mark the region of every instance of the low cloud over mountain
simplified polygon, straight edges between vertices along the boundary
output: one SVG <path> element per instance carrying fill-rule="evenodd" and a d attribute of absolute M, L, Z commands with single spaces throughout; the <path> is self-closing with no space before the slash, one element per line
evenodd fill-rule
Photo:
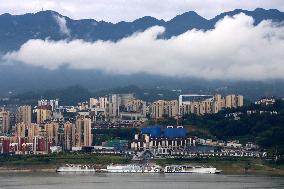
<path fill-rule="evenodd" d="M 237 80 L 254 80 L 277 79 L 284 79 L 284 26 L 280 24 L 276 24 L 268 20 L 263 21 L 255 26 L 253 18 L 242 13 L 231 17 L 227 16 L 223 19 L 217 22 L 214 29 L 205 31 L 194 29 L 174 37 L 167 39 L 163 38 L 164 27 L 160 26 L 155 26 L 148 29 L 143 32 L 137 32 L 128 37 L 123 38 L 115 42 L 111 41 L 101 41 L 89 42 L 82 40 L 65 40 L 55 41 L 47 39 L 32 39 L 23 44 L 18 51 L 9 52 L 4 55 L 3 59 L 8 62 L 20 62 L 31 65 L 44 67 L 50 69 L 57 69 L 62 66 L 66 66 L 71 69 L 90 70 L 98 70 L 112 74 L 134 74 L 139 73 L 156 74 L 164 76 L 187 77 L 193 77 L 206 79 Z"/>
<path fill-rule="evenodd" d="M 57 23 L 59 27 L 60 32 L 63 36 L 64 35 L 70 36 L 70 31 L 68 27 L 67 26 L 66 20 L 65 18 L 58 15 L 54 15 L 54 18 Z"/>

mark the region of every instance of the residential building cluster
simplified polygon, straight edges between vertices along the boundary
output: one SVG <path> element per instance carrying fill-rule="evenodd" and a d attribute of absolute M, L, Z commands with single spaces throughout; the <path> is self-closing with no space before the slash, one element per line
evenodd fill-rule
<path fill-rule="evenodd" d="M 242 107 L 244 104 L 244 99 L 242 95 L 228 95 L 224 97 L 218 94 L 214 95 L 180 95 L 179 100 L 175 100 L 169 101 L 161 100 L 154 102 L 150 105 L 150 114 L 152 119 L 161 119 L 165 117 L 173 117 L 182 116 L 188 114 L 194 114 L 198 115 L 211 114 L 217 113 L 221 110 L 225 108 L 233 108 Z"/>
<path fill-rule="evenodd" d="M 69 151 L 80 150 L 85 147 L 90 147 L 94 145 L 93 129 L 97 129 L 114 127 L 140 127 L 147 118 L 154 119 L 160 119 L 166 117 L 176 117 L 191 113 L 201 115 L 215 113 L 224 108 L 234 108 L 243 106 L 243 97 L 240 95 L 229 95 L 225 97 L 221 97 L 221 95 L 181 95 L 178 100 L 173 100 L 169 101 L 161 100 L 152 103 L 148 103 L 140 99 L 135 98 L 134 94 L 112 94 L 107 96 L 95 98 L 90 98 L 89 101 L 81 102 L 74 106 L 61 106 L 58 99 L 49 100 L 43 99 L 39 100 L 36 106 L 24 105 L 13 108 L 3 107 L 0 112 L 0 153 L 28 154 L 41 154 L 48 153 L 59 150 Z M 128 144 L 131 150 L 138 151 L 145 150 L 148 148 L 153 149 L 153 153 L 164 154 L 170 153 L 170 151 L 183 150 L 190 146 L 195 146 L 197 140 L 193 138 L 185 138 L 187 135 L 185 129 L 180 126 L 176 128 L 172 127 L 166 128 L 163 132 L 158 129 L 155 132 L 159 133 L 155 136 L 152 130 L 142 129 L 143 135 L 135 135 L 135 140 Z M 142 144 L 141 141 L 147 141 Z"/>

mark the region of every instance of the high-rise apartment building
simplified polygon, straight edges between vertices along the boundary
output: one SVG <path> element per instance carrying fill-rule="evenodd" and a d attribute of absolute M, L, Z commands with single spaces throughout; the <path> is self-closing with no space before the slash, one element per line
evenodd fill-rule
<path fill-rule="evenodd" d="M 68 150 L 66 151 L 72 150 L 72 147 L 76 145 L 74 145 L 75 139 L 75 125 L 69 122 L 65 122 L 67 123 L 64 123 L 64 145 L 63 143 L 64 150 Z"/>
<path fill-rule="evenodd" d="M 3 133 L 5 133 L 9 131 L 11 126 L 10 123 L 10 113 L 9 111 L 5 111 L 3 108 L 0 112 L 0 131 Z"/>
<path fill-rule="evenodd" d="M 166 109 L 165 114 L 169 117 L 174 117 L 178 116 L 178 111 L 179 107 L 178 104 L 178 100 L 170 100 L 172 101 L 168 101 L 166 104 L 166 108 L 165 106 Z"/>
<path fill-rule="evenodd" d="M 244 99 L 242 95 L 238 95 L 237 98 L 237 105 L 238 107 L 242 107 L 244 104 Z"/>
<path fill-rule="evenodd" d="M 206 114 L 217 113 L 219 108 L 217 103 L 211 99 L 207 99 L 209 100 L 193 101 L 189 103 L 186 103 L 181 106 L 180 107 L 180 111 L 181 115 L 191 114 L 202 115 Z"/>
<path fill-rule="evenodd" d="M 213 107 L 214 105 L 213 110 L 213 112 L 216 113 L 222 109 L 224 107 L 223 102 L 222 96 L 220 94 L 216 94 L 215 96 L 214 94 L 214 102 Z"/>
<path fill-rule="evenodd" d="M 58 146 L 58 133 L 59 125 L 58 123 L 50 122 L 52 123 L 48 123 L 44 125 L 45 133 L 45 137 L 46 135 L 47 141 L 51 144 L 56 146 L 57 144 Z"/>
<path fill-rule="evenodd" d="M 108 102 L 109 102 L 108 104 L 107 113 L 108 111 L 108 116 L 112 118 L 114 117 L 118 117 L 120 112 L 120 109 L 119 108 L 121 104 L 121 99 L 119 95 L 118 94 L 114 94 L 110 96 Z"/>
<path fill-rule="evenodd" d="M 16 117 L 16 122 L 19 123 L 31 124 L 31 106 L 27 105 L 22 106 L 18 107 Z"/>
<path fill-rule="evenodd" d="M 108 98 L 106 97 L 100 97 L 99 100 L 99 107 L 102 108 L 106 109 L 107 107 L 108 102 Z"/>
<path fill-rule="evenodd" d="M 162 100 L 158 100 L 158 101 L 152 103 L 150 107 L 151 117 L 151 118 L 155 119 L 159 119 L 163 118 L 165 113 L 165 109 L 166 101 Z"/>
<path fill-rule="evenodd" d="M 137 100 L 139 99 L 135 99 L 133 94 L 114 94 L 110 95 L 108 100 L 104 99 L 104 98 L 99 100 L 102 107 L 105 107 L 106 105 L 107 114 L 111 119 L 119 117 L 121 112 L 132 112 L 133 109 L 137 114 L 136 110 L 141 108 L 142 109 L 138 112 L 141 113 L 142 111 L 146 112 L 146 104 L 142 106 L 140 106 L 140 104 L 142 101 Z"/>
<path fill-rule="evenodd" d="M 80 117 L 76 120 L 75 137 L 75 146 L 79 147 L 82 146 L 90 146 L 92 145 L 92 141 L 91 124 L 91 119 L 88 117 Z"/>
<path fill-rule="evenodd" d="M 180 95 L 179 98 L 179 115 L 193 114 L 200 115 L 208 114 L 217 113 L 224 108 L 231 108 L 242 107 L 243 105 L 243 96 L 239 95 L 227 95 L 224 99 L 220 94 L 212 95 L 201 95 L 193 94 L 191 95 Z"/>
<path fill-rule="evenodd" d="M 221 102 L 215 101 L 213 101 L 212 104 L 212 112 L 213 114 L 218 113 L 221 109 Z"/>
<path fill-rule="evenodd" d="M 84 121 L 84 144 L 83 142 L 84 146 L 91 146 L 92 144 L 92 140 L 91 125 L 91 119 L 89 118 L 85 118 Z"/>
<path fill-rule="evenodd" d="M 75 127 L 72 132 L 73 134 L 74 132 L 74 138 L 73 136 L 74 140 L 73 143 L 73 147 L 81 147 L 82 133 L 83 132 L 81 128 L 81 118 L 79 118 L 76 120 Z"/>
<path fill-rule="evenodd" d="M 160 119 L 164 117 L 176 117 L 179 113 L 178 114 L 179 109 L 178 102 L 177 100 L 167 101 L 162 100 L 158 100 L 158 101 L 152 103 L 150 107 L 151 117 L 151 118 L 156 119 Z"/>
<path fill-rule="evenodd" d="M 89 101 L 89 108 L 92 108 L 97 106 L 99 102 L 98 99 L 94 98 L 90 98 Z"/>
<path fill-rule="evenodd" d="M 23 123 L 18 123 L 16 126 L 16 137 L 18 137 L 23 138 L 27 136 L 26 131 L 26 124 L 22 122 Z"/>
<path fill-rule="evenodd" d="M 42 105 L 44 106 L 39 106 L 36 111 L 37 111 L 37 123 L 42 123 L 47 120 L 51 118 L 52 116 L 52 107 L 49 105 Z"/>
<path fill-rule="evenodd" d="M 28 138 L 28 142 L 32 143 L 35 137 L 39 136 L 40 130 L 40 128 L 38 124 L 32 123 L 30 124 L 28 124 L 27 127 Z"/>
<path fill-rule="evenodd" d="M 227 95 L 225 98 L 225 107 L 228 108 L 232 108 L 233 107 L 233 103 L 231 102 L 235 99 L 233 99 L 233 95 Z"/>
<path fill-rule="evenodd" d="M 225 98 L 225 107 L 228 108 L 233 108 L 242 107 L 243 105 L 243 96 L 241 95 L 227 95 Z"/>
<path fill-rule="evenodd" d="M 126 103 L 121 106 L 121 112 L 126 112 L 139 113 L 145 117 L 146 117 L 146 102 L 139 99 L 129 99 Z"/>
<path fill-rule="evenodd" d="M 27 141 L 31 143 L 32 143 L 35 137 L 38 136 L 39 136 L 40 130 L 40 128 L 38 124 L 30 123 L 32 124 L 26 124 L 22 122 L 16 125 L 16 131 L 15 129 L 16 133 L 16 137 L 21 138 L 27 138 Z"/>

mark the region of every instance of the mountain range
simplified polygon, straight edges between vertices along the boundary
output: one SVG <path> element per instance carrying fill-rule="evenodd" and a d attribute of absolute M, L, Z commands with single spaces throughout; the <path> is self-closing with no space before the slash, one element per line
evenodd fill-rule
<path fill-rule="evenodd" d="M 21 45 L 31 39 L 50 39 L 54 41 L 80 39 L 86 41 L 108 40 L 112 41 L 116 41 L 131 35 L 136 32 L 145 30 L 156 25 L 165 27 L 165 31 L 161 38 L 170 38 L 181 34 L 191 29 L 206 30 L 213 29 L 216 23 L 226 16 L 232 16 L 241 13 L 243 13 L 254 18 L 256 25 L 264 20 L 271 20 L 278 23 L 283 23 L 284 19 L 284 13 L 275 9 L 266 10 L 261 8 L 258 8 L 252 11 L 237 9 L 229 12 L 225 12 L 211 19 L 206 19 L 199 15 L 193 11 L 186 12 L 167 21 L 158 19 L 148 16 L 143 17 L 130 22 L 123 22 L 113 23 L 91 19 L 75 20 L 50 10 L 20 15 L 12 15 L 8 13 L 0 15 L 0 56 L 8 52 L 19 49 Z M 258 91 L 263 91 L 260 95 L 284 95 L 283 81 L 247 82 L 209 81 L 193 78 L 175 78 L 141 74 L 133 76 L 134 75 L 109 75 L 95 71 L 84 71 L 72 70 L 64 67 L 56 70 L 48 70 L 38 67 L 16 63 L 12 65 L 2 63 L 0 58 L 0 82 L 1 90 L 0 95 L 7 94 L 8 90 L 17 93 L 32 90 L 41 90 L 50 88 L 70 86 L 79 84 L 92 90 L 96 90 L 129 85 L 136 85 L 140 87 L 144 87 L 163 86 L 176 89 L 181 88 L 197 91 L 212 90 L 221 90 L 226 89 L 227 92 L 243 92 L 251 96 L 252 86 L 256 87 Z M 275 90 L 275 86 L 280 86 Z"/>
<path fill-rule="evenodd" d="M 206 30 L 213 29 L 215 24 L 226 16 L 232 16 L 241 13 L 243 13 L 254 18 L 256 24 L 257 24 L 264 20 L 272 20 L 275 22 L 282 22 L 284 19 L 284 13 L 274 9 L 267 10 L 258 8 L 256 10 L 250 11 L 239 9 L 223 13 L 209 20 L 202 17 L 193 11 L 186 12 L 173 18 L 169 21 L 161 20 L 148 16 L 137 19 L 132 22 L 126 22 L 122 21 L 117 23 L 113 23 L 102 21 L 98 21 L 91 19 L 74 20 L 68 17 L 62 15 L 57 12 L 49 10 L 35 13 L 30 13 L 22 15 L 12 15 L 7 13 L 0 15 L 0 51 L 5 52 L 17 49 L 24 43 L 30 39 L 44 39 L 48 38 L 52 40 L 75 39 L 81 39 L 86 41 L 107 40 L 115 41 L 131 35 L 135 32 L 139 31 L 143 31 L 153 26 L 162 26 L 166 28 L 166 30 L 163 37 L 168 38 L 179 35 L 191 29 Z M 69 33 L 61 33 L 57 18 L 64 18 Z"/>

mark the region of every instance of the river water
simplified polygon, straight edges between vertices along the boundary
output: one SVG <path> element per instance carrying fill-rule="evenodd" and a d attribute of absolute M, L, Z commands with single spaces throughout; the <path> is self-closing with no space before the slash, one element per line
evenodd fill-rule
<path fill-rule="evenodd" d="M 262 188 L 284 188 L 284 177 L 257 176 L 249 175 L 225 175 L 221 174 L 217 175 L 199 174 L 114 174 L 92 173 L 81 174 L 55 173 L 49 173 L 38 172 L 34 173 L 0 173 L 0 188 L 15 189 L 55 189 L 59 188 L 66 189 L 83 189 L 87 188 L 100 189 L 172 189 L 206 189 L 210 188 L 215 189 L 240 189 L 238 188 L 246 189 L 253 188 L 251 189 Z"/>

